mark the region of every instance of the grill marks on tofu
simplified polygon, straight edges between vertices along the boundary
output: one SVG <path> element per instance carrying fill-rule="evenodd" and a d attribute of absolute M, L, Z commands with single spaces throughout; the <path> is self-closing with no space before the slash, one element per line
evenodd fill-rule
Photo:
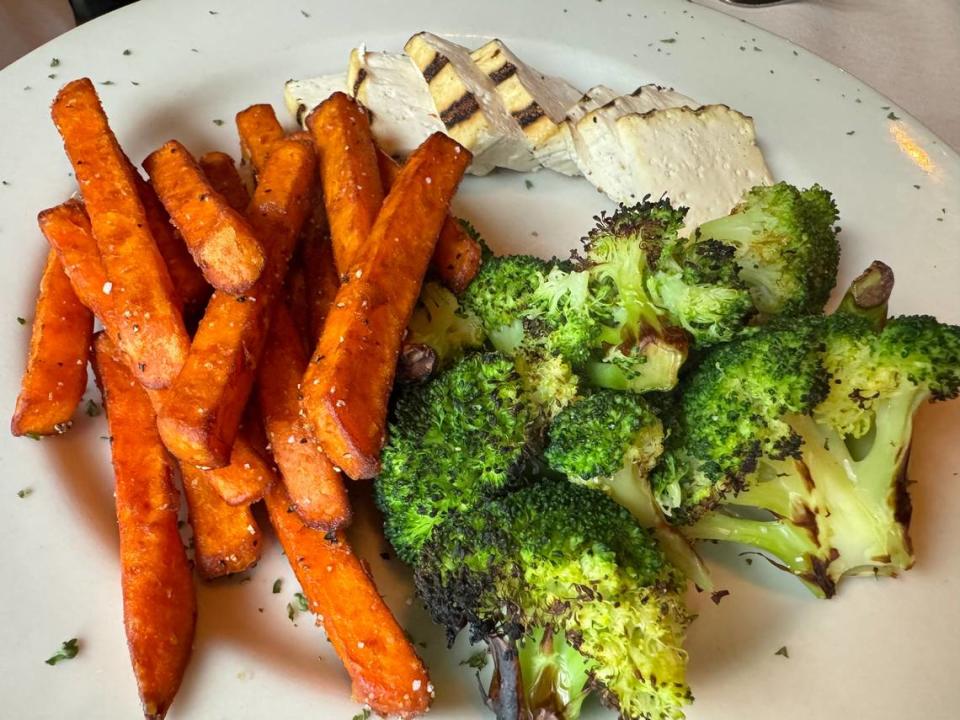
<path fill-rule="evenodd" d="M 521 60 L 499 39 L 493 39 L 472 52 L 471 57 L 475 64 L 490 78 L 506 108 L 522 130 L 532 154 L 536 154 L 537 149 L 557 133 L 569 110 L 576 105 L 581 96 L 581 92 L 562 79 L 546 75 Z"/>
<path fill-rule="evenodd" d="M 423 74 L 448 134 L 474 153 L 473 174 L 484 174 L 497 166 L 520 171 L 531 171 L 536 164 L 519 124 L 508 111 L 493 81 L 475 62 L 468 49 L 430 33 L 423 32 L 410 37 L 404 49 Z"/>

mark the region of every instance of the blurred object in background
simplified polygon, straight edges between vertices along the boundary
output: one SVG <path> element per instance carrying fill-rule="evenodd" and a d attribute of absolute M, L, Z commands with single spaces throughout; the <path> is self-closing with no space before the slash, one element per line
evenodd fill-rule
<path fill-rule="evenodd" d="M 136 0 L 68 0 L 72 8 L 78 25 L 118 8 L 130 4 Z"/>
<path fill-rule="evenodd" d="M 4 68 L 32 50 L 51 39 L 73 28 L 76 23 L 68 0 L 0 0 L 0 69 Z"/>

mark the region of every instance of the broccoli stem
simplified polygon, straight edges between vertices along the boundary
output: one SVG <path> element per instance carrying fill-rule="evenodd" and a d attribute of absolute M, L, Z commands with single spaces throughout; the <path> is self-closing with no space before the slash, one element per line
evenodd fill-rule
<path fill-rule="evenodd" d="M 836 311 L 837 313 L 854 315 L 864 318 L 878 331 L 886 324 L 889 298 L 893 289 L 894 277 L 892 269 L 884 263 L 876 260 L 866 270 L 853 280 Z"/>
<path fill-rule="evenodd" d="M 709 591 L 713 588 L 712 580 L 701 559 L 688 541 L 679 531 L 668 524 L 658 504 L 655 500 L 648 480 L 633 461 L 628 458 L 623 467 L 603 483 L 602 489 L 615 501 L 629 512 L 641 526 L 653 530 L 664 553 L 671 562 L 702 590 Z"/>
<path fill-rule="evenodd" d="M 817 581 L 820 549 L 807 528 L 798 526 L 787 520 L 758 520 L 734 516 L 722 510 L 718 510 L 705 515 L 694 524 L 685 529 L 686 536 L 700 540 L 711 540 L 735 542 L 757 548 L 775 557 L 780 565 L 803 580 L 817 597 L 827 597 L 833 594 Z"/>
<path fill-rule="evenodd" d="M 577 720 L 580 714 L 582 703 L 589 691 L 590 672 L 589 663 L 567 640 L 562 633 L 556 633 L 552 628 L 541 628 L 535 629 L 518 643 L 518 657 L 523 686 L 525 705 L 530 717 L 561 720 Z"/>

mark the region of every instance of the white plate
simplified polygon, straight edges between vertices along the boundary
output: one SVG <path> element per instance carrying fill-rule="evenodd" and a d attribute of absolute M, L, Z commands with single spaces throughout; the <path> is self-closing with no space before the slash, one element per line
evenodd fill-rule
<path fill-rule="evenodd" d="M 705 102 L 724 102 L 754 117 L 774 175 L 801 185 L 818 181 L 835 192 L 843 216 L 841 285 L 877 256 L 897 271 L 896 312 L 926 312 L 960 323 L 960 158 L 899 108 L 833 66 L 751 26 L 691 4 L 665 0 L 442 3 L 425 0 L 386 3 L 145 0 L 64 35 L 0 73 L 0 259 L 5 317 L 0 319 L 0 406 L 12 411 L 30 332 L 15 319 L 30 316 L 45 246 L 34 222 L 37 211 L 62 201 L 75 188 L 47 107 L 63 81 L 87 74 L 95 80 L 120 141 L 136 161 L 173 136 L 198 152 L 216 148 L 238 153 L 232 115 L 250 103 L 271 101 L 280 111 L 283 80 L 344 69 L 349 47 L 365 40 L 371 48 L 396 49 L 419 29 L 464 36 L 467 45 L 499 35 L 523 58 L 584 88 L 602 82 L 624 92 L 645 81 L 667 84 Z M 855 715 L 881 720 L 956 718 L 960 712 L 959 600 L 960 445 L 956 442 L 960 402 L 923 409 L 913 453 L 917 567 L 900 580 L 848 581 L 835 601 L 816 601 L 796 581 L 758 561 L 748 566 L 732 547 L 707 549 L 718 583 L 732 592 L 718 607 L 704 597 L 692 599 L 701 615 L 690 634 L 690 681 L 698 699 L 688 714 L 692 720 L 839 720 Z M 0 494 L 0 714 L 4 718 L 134 718 L 139 711 L 122 629 L 115 526 L 105 421 L 80 414 L 67 436 L 37 443 L 0 434 L 5 479 Z M 289 623 L 284 609 L 297 585 L 273 541 L 249 582 L 226 581 L 200 587 L 197 647 L 170 718 L 317 718 L 347 720 L 357 712 L 344 671 L 308 615 Z M 544 173 L 527 178 L 507 173 L 465 182 L 456 209 L 479 227 L 497 249 L 564 254 L 591 225 L 591 215 L 610 204 L 585 183 Z M 412 592 L 398 561 L 381 561 L 382 540 L 362 530 L 360 548 L 369 559 L 386 598 L 423 649 L 438 692 L 433 718 L 484 718 L 463 644 L 447 653 L 441 634 L 408 599 Z M 64 639 L 77 636 L 83 649 L 75 660 L 52 667 L 43 664 Z M 270 593 L 277 577 L 285 578 L 282 594 Z M 22 500 L 16 492 L 26 486 L 34 492 Z M 788 646 L 790 659 L 773 654 Z"/>

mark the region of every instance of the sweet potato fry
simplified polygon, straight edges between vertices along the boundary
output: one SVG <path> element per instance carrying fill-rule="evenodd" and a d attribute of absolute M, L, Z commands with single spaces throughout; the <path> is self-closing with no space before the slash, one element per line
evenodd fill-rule
<path fill-rule="evenodd" d="M 299 387 L 308 359 L 288 310 L 283 303 L 277 302 L 274 306 L 268 339 L 258 374 L 258 396 L 267 435 L 293 507 L 304 523 L 313 528 L 329 531 L 346 525 L 351 520 L 351 510 L 341 474 L 336 472 L 306 427 L 300 414 Z"/>
<path fill-rule="evenodd" d="M 284 138 L 285 133 L 277 118 L 272 106 L 268 104 L 255 104 L 237 114 L 235 119 L 240 139 L 241 152 L 243 160 L 250 163 L 255 175 L 259 175 L 274 144 Z"/>
<path fill-rule="evenodd" d="M 301 324 L 305 321 L 310 330 L 305 336 L 310 340 L 309 347 L 315 344 L 326 316 L 327 309 L 339 285 L 339 276 L 333 263 L 326 213 L 323 203 L 322 193 L 318 192 L 314 201 L 313 210 L 302 231 L 299 243 L 300 251 L 299 258 L 300 264 L 288 281 L 288 300 L 296 323 Z M 269 153 L 269 145 L 283 137 L 283 131 L 269 105 L 252 107 L 238 115 L 238 127 L 242 144 L 256 172 L 262 170 L 256 164 L 263 161 Z M 308 133 L 299 132 L 289 135 L 290 139 L 307 140 L 313 149 L 313 142 Z M 301 278 L 304 282 L 303 286 L 297 286 Z"/>
<path fill-rule="evenodd" d="M 200 474 L 205 477 L 211 488 L 230 506 L 248 505 L 261 499 L 269 483 L 273 480 L 274 474 L 270 466 L 250 443 L 242 428 L 231 449 L 229 464 L 221 468 L 199 469 Z M 181 467 L 187 465 L 181 462 Z"/>
<path fill-rule="evenodd" d="M 305 270 L 306 292 L 306 300 L 308 307 L 310 348 L 314 346 L 321 336 L 327 316 L 336 296 L 340 283 L 333 256 L 329 235 L 316 233 L 312 237 L 304 238 L 304 244 L 302 248 L 302 262 Z"/>
<path fill-rule="evenodd" d="M 137 174 L 137 185 L 140 198 L 144 208 L 151 233 L 167 268 L 176 293 L 186 317 L 195 319 L 202 311 L 212 292 L 211 287 L 194 261 L 187 248 L 183 239 L 170 223 L 170 218 L 152 187 Z"/>
<path fill-rule="evenodd" d="M 448 215 L 443 224 L 430 264 L 431 268 L 445 286 L 456 294 L 463 292 L 479 270 L 482 257 L 482 251 L 479 243 L 469 235 L 456 217 Z M 392 157 L 378 149 L 378 164 L 384 189 L 388 193 L 401 167 Z"/>
<path fill-rule="evenodd" d="M 290 499 L 281 483 L 273 483 L 265 498 L 270 520 L 313 612 L 319 617 L 329 639 L 352 679 L 354 701 L 367 704 L 376 712 L 385 716 L 411 717 L 426 711 L 432 699 L 433 689 L 421 660 L 381 597 L 359 558 L 354 554 L 341 532 L 331 541 L 325 534 L 304 525 L 297 514 L 288 512 Z"/>
<path fill-rule="evenodd" d="M 437 132 L 409 157 L 387 198 L 353 272 L 339 290 L 302 383 L 303 407 L 314 433 L 329 459 L 355 479 L 374 477 L 379 470 L 379 455 L 384 441 L 387 407 L 402 338 L 422 285 L 422 281 L 452 197 L 470 160 L 470 153 L 448 137 Z"/>
<path fill-rule="evenodd" d="M 292 260 L 290 270 L 285 285 L 285 294 L 284 301 L 288 309 L 298 337 L 303 347 L 310 345 L 310 327 L 309 304 L 307 296 L 307 284 L 304 267 L 302 261 L 302 246 L 299 255 Z"/>
<path fill-rule="evenodd" d="M 77 297 L 55 251 L 50 249 L 41 279 L 34 316 L 27 363 L 11 424 L 11 432 L 17 436 L 28 434 L 45 435 L 62 433 L 70 427 L 70 418 L 81 400 L 87 384 L 87 360 L 93 329 L 93 316 Z"/>
<path fill-rule="evenodd" d="M 231 157 L 225 153 L 219 152 L 208 152 L 199 159 L 199 165 L 213 188 L 225 198 L 231 208 L 240 213 L 245 213 L 250 200 L 249 192 Z"/>
<path fill-rule="evenodd" d="M 77 297 L 101 322 L 114 344 L 118 344 L 116 338 L 121 328 L 112 293 L 105 292 L 104 288 L 108 281 L 100 259 L 99 250 L 93 236 L 90 221 L 81 203 L 73 199 L 39 213 L 38 222 L 42 232 L 58 255 Z"/>
<path fill-rule="evenodd" d="M 260 278 L 244 296 L 235 297 L 218 291 L 211 298 L 193 341 L 185 366 L 172 387 L 171 402 L 165 403 L 157 424 L 166 445 L 179 460 L 203 467 L 220 467 L 227 464 L 242 413 L 250 393 L 265 340 L 271 305 L 282 284 L 297 237 L 309 211 L 315 173 L 314 155 L 303 143 L 284 140 L 275 146 L 268 159 L 248 212 L 248 219 L 257 236 L 267 241 L 265 266 Z"/>
<path fill-rule="evenodd" d="M 443 284 L 455 294 L 460 294 L 466 289 L 479 270 L 482 259 L 482 249 L 479 243 L 467 233 L 460 220 L 452 216 L 448 216 L 442 227 L 431 262 L 431 267 Z"/>
<path fill-rule="evenodd" d="M 116 292 L 119 328 L 115 339 L 121 349 L 135 361 L 135 374 L 143 385 L 154 388 L 167 387 L 181 370 L 189 348 L 189 341 L 169 274 L 149 229 L 146 214 L 138 195 L 136 177 L 110 128 L 92 83 L 86 78 L 66 84 L 59 92 L 52 106 L 52 117 L 64 141 L 64 145 L 75 172 L 108 279 L 103 292 Z"/>
<path fill-rule="evenodd" d="M 251 226 L 213 187 L 186 148 L 176 141 L 169 141 L 143 161 L 152 185 L 205 277 L 216 289 L 236 295 L 248 290 L 259 277 L 264 265 L 264 251 Z"/>
<path fill-rule="evenodd" d="M 205 472 L 185 463 L 180 463 L 182 483 L 187 502 L 189 520 L 194 532 L 194 559 L 202 578 L 211 579 L 243 571 L 258 563 L 261 551 L 261 533 L 249 505 L 229 506 L 210 484 L 208 474 L 216 471 Z"/>
<path fill-rule="evenodd" d="M 343 93 L 335 93 L 312 112 L 307 121 L 314 142 L 323 190 L 323 195 L 337 269 L 341 276 L 350 272 L 365 247 L 384 198 L 377 161 L 377 152 L 373 142 L 366 112 L 357 102 Z"/>
<path fill-rule="evenodd" d="M 145 715 L 149 719 L 163 718 L 179 687 L 191 652 L 196 618 L 196 602 L 190 568 L 177 527 L 178 498 L 166 452 L 155 429 L 155 415 L 148 398 L 126 366 L 115 357 L 115 348 L 105 334 L 99 334 L 95 342 L 95 368 L 104 398 L 112 440 L 111 446 L 116 482 L 116 503 L 119 529 L 124 620 L 131 659 Z"/>

